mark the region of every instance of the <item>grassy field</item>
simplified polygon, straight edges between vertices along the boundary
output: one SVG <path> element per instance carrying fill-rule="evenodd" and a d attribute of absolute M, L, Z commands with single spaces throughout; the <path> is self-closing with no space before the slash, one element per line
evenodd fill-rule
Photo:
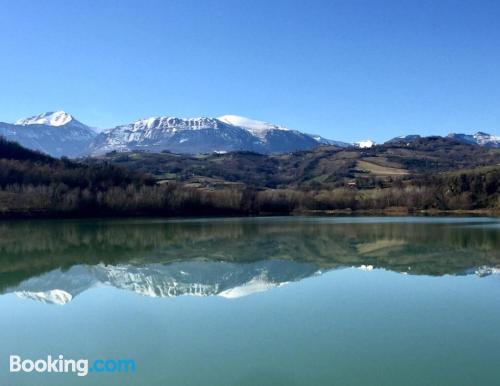
<path fill-rule="evenodd" d="M 409 174 L 407 170 L 399 168 L 384 166 L 371 162 L 364 160 L 357 160 L 357 168 L 363 171 L 366 171 L 376 176 L 403 176 Z"/>

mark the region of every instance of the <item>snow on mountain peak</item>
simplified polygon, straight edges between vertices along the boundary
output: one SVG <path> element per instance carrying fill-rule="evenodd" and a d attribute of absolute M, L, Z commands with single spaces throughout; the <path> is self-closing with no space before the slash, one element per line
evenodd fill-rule
<path fill-rule="evenodd" d="M 180 129 L 191 129 L 212 128 L 216 128 L 218 123 L 216 119 L 204 117 L 190 118 L 182 118 L 167 116 L 155 116 L 153 117 L 144 118 L 134 122 L 132 125 L 135 130 L 152 129 L 158 128 L 163 129 L 173 128 Z"/>
<path fill-rule="evenodd" d="M 279 287 L 287 283 L 278 283 L 270 281 L 260 277 L 255 277 L 246 283 L 225 290 L 219 293 L 218 296 L 230 299 L 238 298 L 243 297 L 257 293 L 266 291 L 273 288 Z"/>
<path fill-rule="evenodd" d="M 452 138 L 461 142 L 471 144 L 493 148 L 500 148 L 500 136 L 494 135 L 489 134 L 481 131 L 479 131 L 474 134 L 464 134 L 452 133 L 447 136 L 450 138 Z"/>
<path fill-rule="evenodd" d="M 479 145 L 485 145 L 491 143 L 499 143 L 500 141 L 500 136 L 497 136 L 489 134 L 484 132 L 478 131 L 472 136 Z"/>
<path fill-rule="evenodd" d="M 217 118 L 219 121 L 235 126 L 241 127 L 250 131 L 255 134 L 260 133 L 264 131 L 271 130 L 289 130 L 288 128 L 281 126 L 269 123 L 240 116 L 234 115 L 225 115 Z"/>
<path fill-rule="evenodd" d="M 30 299 L 39 301 L 43 303 L 62 305 L 64 305 L 71 301 L 73 297 L 71 294 L 63 290 L 57 289 L 51 290 L 38 292 L 26 291 L 21 291 L 15 292 L 18 297 L 26 299 Z"/>
<path fill-rule="evenodd" d="M 73 117 L 69 114 L 63 111 L 57 111 L 55 112 L 50 112 L 44 113 L 34 116 L 16 121 L 16 125 L 30 125 L 37 124 L 55 126 L 62 126 L 68 123 L 73 120 Z"/>
<path fill-rule="evenodd" d="M 371 140 L 361 140 L 363 141 L 354 142 L 354 146 L 360 148 L 370 148 L 374 146 L 375 144 L 375 142 Z"/>
<path fill-rule="evenodd" d="M 239 127 L 248 131 L 255 135 L 260 136 L 264 135 L 269 130 L 285 130 L 290 131 L 287 128 L 277 125 L 240 116 L 232 115 L 225 115 L 217 118 L 203 117 L 182 118 L 167 116 L 151 117 L 138 120 L 132 124 L 134 130 L 154 129 L 158 128 L 163 129 L 167 129 L 172 128 L 177 129 L 190 129 L 219 128 L 221 124 Z"/>

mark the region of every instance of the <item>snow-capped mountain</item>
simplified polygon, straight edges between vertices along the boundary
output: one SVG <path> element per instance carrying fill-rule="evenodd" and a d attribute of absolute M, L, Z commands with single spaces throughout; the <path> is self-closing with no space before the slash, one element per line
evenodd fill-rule
<path fill-rule="evenodd" d="M 77 120 L 72 116 L 63 111 L 50 112 L 27 118 L 18 120 L 15 124 L 4 123 L 0 122 L 0 135 L 9 140 L 15 141 L 28 148 L 38 150 L 50 155 L 57 157 L 65 156 L 70 157 L 75 157 L 83 155 L 87 153 L 87 149 L 92 140 L 96 135 L 95 131 Z"/>
<path fill-rule="evenodd" d="M 285 127 L 269 123 L 248 118 L 235 115 L 226 115 L 216 118 L 220 121 L 229 124 L 233 126 L 237 126 L 245 129 L 249 131 L 253 134 L 264 139 L 266 134 L 270 131 L 274 130 L 278 130 L 289 131 L 289 129 Z"/>
<path fill-rule="evenodd" d="M 138 266 L 129 264 L 115 265 L 76 265 L 67 270 L 58 269 L 26 280 L 14 287 L 6 289 L 4 293 L 15 293 L 20 297 L 55 304 L 65 304 L 84 291 L 97 286 L 109 286 L 134 292 L 147 297 L 171 297 L 184 295 L 203 296 L 211 296 L 215 295 L 227 298 L 241 297 L 273 288 L 314 275 L 318 272 L 315 265 L 308 263 L 280 260 L 268 260 L 251 263 L 235 263 L 194 260 L 164 264 L 158 263 Z"/>
<path fill-rule="evenodd" d="M 478 132 L 472 135 L 466 134 L 460 134 L 452 133 L 447 135 L 446 138 L 450 138 L 463 143 L 487 147 L 494 148 L 500 148 L 500 136 L 497 136 L 482 132 Z M 414 134 L 413 135 L 399 136 L 385 142 L 385 144 L 404 144 L 409 145 L 409 144 L 422 138 L 429 138 Z M 432 136 L 435 137 L 442 137 L 440 136 Z"/>
<path fill-rule="evenodd" d="M 254 135 L 265 140 L 268 133 L 274 130 L 291 131 L 289 128 L 282 126 L 235 115 L 226 115 L 216 118 L 223 122 L 240 127 L 249 131 Z M 314 139 L 318 144 L 327 145 L 333 145 L 341 147 L 347 147 L 352 145 L 345 142 L 327 139 L 318 135 L 306 134 L 308 136 Z"/>
<path fill-rule="evenodd" d="M 376 143 L 372 140 L 366 139 L 368 140 L 365 140 L 354 142 L 354 146 L 360 148 L 370 148 L 374 146 L 375 146 Z"/>
<path fill-rule="evenodd" d="M 399 136 L 391 139 L 385 142 L 385 144 L 408 144 L 421 138 L 423 138 L 419 135 L 415 135 L 411 134 L 409 135 Z"/>
<path fill-rule="evenodd" d="M 234 115 L 227 115 L 217 118 L 210 118 L 204 117 L 198 118 L 154 117 L 140 120 L 108 130 L 98 135 L 92 143 L 90 149 L 91 154 L 102 154 L 113 150 L 120 151 L 140 150 L 157 151 L 167 150 L 178 153 L 202 153 L 240 151 L 252 151 L 262 153 L 282 153 L 294 151 L 311 149 L 327 142 L 324 138 L 307 134 L 281 126 Z M 336 142 L 337 145 L 347 146 L 345 143 Z"/>
<path fill-rule="evenodd" d="M 58 111 L 56 112 L 52 112 L 44 113 L 34 116 L 27 118 L 20 119 L 14 123 L 17 125 L 35 125 L 33 124 L 41 125 L 58 126 L 62 126 L 67 124 L 72 121 L 75 123 L 79 123 L 69 114 L 63 111 Z"/>
<path fill-rule="evenodd" d="M 473 135 L 463 134 L 450 133 L 447 137 L 452 138 L 465 143 L 476 144 L 482 146 L 494 148 L 500 148 L 500 136 L 497 136 L 482 132 L 477 132 Z"/>
<path fill-rule="evenodd" d="M 165 116 L 147 118 L 102 131 L 98 134 L 95 130 L 77 120 L 71 115 L 63 111 L 55 111 L 18 120 L 13 124 L 0 122 L 0 136 L 19 143 L 28 148 L 35 149 L 56 157 L 66 156 L 73 157 L 104 154 L 113 151 L 121 152 L 143 150 L 152 152 L 169 151 L 176 153 L 194 154 L 203 153 L 221 153 L 235 151 L 250 151 L 267 154 L 276 154 L 304 150 L 309 150 L 321 145 L 331 145 L 341 147 L 369 148 L 375 145 L 374 141 L 367 139 L 350 144 L 345 142 L 327 139 L 318 135 L 308 134 L 279 125 L 235 115 L 225 115 L 218 117 L 181 118 Z M 462 134 L 449 134 L 448 137 L 465 143 L 488 147 L 500 148 L 500 137 L 482 132 L 478 132 L 472 135 Z M 390 139 L 386 144 L 409 143 L 421 138 L 419 135 L 407 135 Z"/>

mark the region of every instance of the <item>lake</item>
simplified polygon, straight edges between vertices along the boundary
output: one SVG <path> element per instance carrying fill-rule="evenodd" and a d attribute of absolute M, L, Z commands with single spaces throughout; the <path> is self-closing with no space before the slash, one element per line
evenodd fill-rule
<path fill-rule="evenodd" d="M 170 220 L 156 219 L 17 221 L 0 221 L 0 386 L 8 385 L 183 385 L 249 385 L 343 385 L 450 385 L 500 385 L 500 218 L 434 217 L 273 217 Z M 87 376 L 57 372 L 9 373 L 10 355 L 33 360 L 55 357 L 134 361 L 136 371 L 89 372 Z"/>

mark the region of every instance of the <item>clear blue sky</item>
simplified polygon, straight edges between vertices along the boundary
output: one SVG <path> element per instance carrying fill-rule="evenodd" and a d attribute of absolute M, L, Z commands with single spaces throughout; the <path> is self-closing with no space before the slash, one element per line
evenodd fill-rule
<path fill-rule="evenodd" d="M 0 7 L 0 120 L 9 122 L 41 112 L 64 109 L 85 123 L 100 127 L 110 127 L 152 115 L 195 116 L 243 115 L 338 139 L 350 141 L 369 138 L 381 141 L 405 133 L 441 134 L 482 130 L 500 134 L 500 1 L 448 0 L 287 1 L 273 0 L 170 0 L 149 1 L 3 0 Z"/>

